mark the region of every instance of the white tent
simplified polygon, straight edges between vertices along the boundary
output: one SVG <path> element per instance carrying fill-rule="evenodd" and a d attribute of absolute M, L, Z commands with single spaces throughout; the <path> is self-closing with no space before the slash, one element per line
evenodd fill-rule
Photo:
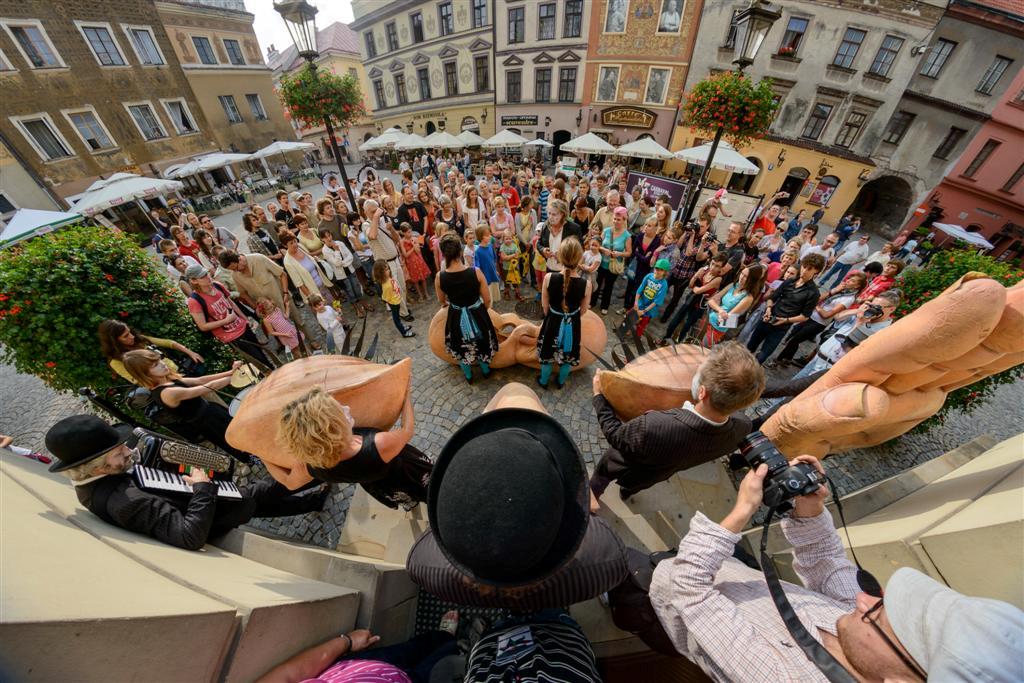
<path fill-rule="evenodd" d="M 395 150 L 412 150 L 423 149 L 429 146 L 426 142 L 425 138 L 417 134 L 410 134 L 403 140 L 395 144 Z"/>
<path fill-rule="evenodd" d="M 484 138 L 469 130 L 466 130 L 455 136 L 460 140 L 468 147 L 479 146 L 484 142 Z"/>
<path fill-rule="evenodd" d="M 409 135 L 396 127 L 386 130 L 379 136 L 365 143 L 360 149 L 362 151 L 384 149 L 393 147 L 398 143 L 404 141 Z"/>
<path fill-rule="evenodd" d="M 738 152 L 728 143 L 721 140 L 711 164 L 713 168 L 748 175 L 756 175 L 760 170 L 758 166 L 751 162 Z M 712 144 L 709 142 L 699 146 L 681 150 L 674 153 L 674 157 L 688 163 L 705 167 Z"/>
<path fill-rule="evenodd" d="M 83 220 L 79 213 L 43 210 L 24 208 L 17 211 L 0 234 L 0 247 L 9 247 L 21 241 L 47 233 L 65 225 Z"/>
<path fill-rule="evenodd" d="M 165 171 L 164 176 L 170 178 L 180 178 L 227 166 L 234 163 L 251 159 L 256 155 L 218 152 L 195 159 L 181 166 Z"/>
<path fill-rule="evenodd" d="M 521 146 L 528 142 L 528 139 L 521 136 L 507 129 L 504 129 L 483 142 L 482 146 L 486 148 L 500 148 Z"/>
<path fill-rule="evenodd" d="M 426 137 L 425 141 L 429 147 L 433 148 L 452 149 L 460 149 L 468 146 L 464 142 L 446 131 L 438 131 Z"/>
<path fill-rule="evenodd" d="M 933 223 L 932 227 L 954 238 L 984 249 L 993 249 L 993 245 L 979 233 L 969 232 L 962 227 L 957 225 L 940 223 Z"/>
<path fill-rule="evenodd" d="M 301 151 L 314 148 L 316 146 L 312 143 L 295 141 L 277 141 L 258 150 L 251 155 L 252 158 L 263 158 L 278 154 L 282 154 L 297 151 Z"/>
<path fill-rule="evenodd" d="M 592 132 L 588 132 L 561 145 L 560 149 L 564 152 L 576 154 L 614 154 L 616 150 L 612 145 Z"/>
<path fill-rule="evenodd" d="M 553 144 L 543 139 L 539 138 L 525 143 L 526 146 L 539 147 L 549 148 L 554 146 Z"/>
<path fill-rule="evenodd" d="M 374 136 L 360 144 L 357 148 L 360 152 L 370 151 L 374 148 L 373 146 L 377 141 L 379 136 Z"/>
<path fill-rule="evenodd" d="M 673 153 L 661 145 L 651 138 L 643 138 L 621 146 L 617 150 L 617 155 L 632 158 L 665 160 L 673 158 Z"/>
<path fill-rule="evenodd" d="M 163 195 L 183 189 L 185 185 L 178 181 L 155 178 L 124 173 L 119 173 L 106 180 L 98 181 L 82 194 L 73 207 L 73 210 L 85 216 L 91 216 L 112 207 L 139 199 Z"/>

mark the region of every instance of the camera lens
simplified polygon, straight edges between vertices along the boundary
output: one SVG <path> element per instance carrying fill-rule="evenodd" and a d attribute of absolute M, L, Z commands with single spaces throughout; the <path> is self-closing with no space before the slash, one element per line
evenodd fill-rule
<path fill-rule="evenodd" d="M 787 468 L 789 463 L 769 439 L 760 430 L 755 430 L 747 435 L 740 443 L 739 447 L 741 455 L 751 469 L 755 469 L 761 464 L 766 464 L 769 470 L 768 477 Z"/>

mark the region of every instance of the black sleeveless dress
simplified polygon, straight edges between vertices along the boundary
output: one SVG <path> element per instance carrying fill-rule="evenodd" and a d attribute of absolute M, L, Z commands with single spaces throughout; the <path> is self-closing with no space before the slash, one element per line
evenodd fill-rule
<path fill-rule="evenodd" d="M 389 508 L 411 510 L 419 503 L 427 501 L 427 489 L 432 469 L 432 463 L 426 455 L 410 444 L 406 445 L 398 455 L 387 464 L 382 460 L 374 442 L 374 436 L 379 430 L 367 428 L 354 428 L 354 433 L 363 437 L 363 444 L 356 454 L 330 468 L 319 468 L 307 465 L 307 472 L 317 480 L 335 483 L 358 483 L 374 498 Z"/>
<path fill-rule="evenodd" d="M 179 421 L 192 427 L 198 435 L 215 445 L 225 452 L 244 463 L 250 463 L 251 456 L 230 446 L 226 441 L 225 434 L 232 418 L 223 405 L 211 402 L 202 397 L 195 397 L 181 401 L 178 406 L 172 408 L 162 401 L 162 392 L 172 386 L 184 388 L 194 388 L 178 380 L 173 380 L 172 384 L 158 387 L 152 390 L 151 394 L 157 399 L 164 410 Z"/>
<path fill-rule="evenodd" d="M 439 274 L 441 289 L 448 299 L 449 304 L 445 329 L 445 347 L 449 354 L 459 363 L 470 365 L 481 363 L 489 363 L 498 350 L 498 338 L 486 308 L 479 294 L 479 284 L 474 267 L 455 272 L 445 271 Z"/>
<path fill-rule="evenodd" d="M 538 338 L 538 358 L 541 363 L 555 363 L 576 366 L 580 363 L 581 333 L 581 317 L 580 308 L 586 292 L 587 280 L 578 276 L 571 276 L 565 308 L 567 312 L 563 311 L 563 274 L 555 272 L 547 274 L 548 282 L 547 286 L 549 310 L 542 322 L 540 334 Z M 567 327 L 560 340 L 560 333 L 563 329 L 563 321 Z M 571 339 L 566 340 L 565 335 L 571 333 Z"/>

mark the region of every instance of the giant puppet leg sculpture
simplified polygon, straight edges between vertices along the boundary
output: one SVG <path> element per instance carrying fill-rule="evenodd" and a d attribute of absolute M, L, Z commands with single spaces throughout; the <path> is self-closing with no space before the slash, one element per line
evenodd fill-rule
<path fill-rule="evenodd" d="M 878 445 L 909 430 L 938 411 L 949 392 L 1024 362 L 1024 282 L 1009 289 L 982 274 L 967 274 L 932 301 L 863 342 L 814 383 L 766 421 L 761 430 L 788 456 L 808 453 L 820 457 L 849 449 Z M 699 346 L 677 346 L 655 350 L 628 363 L 621 371 L 602 373 L 603 393 L 622 418 L 629 419 L 649 410 L 677 407 L 690 397 L 690 383 L 705 353 Z"/>
<path fill-rule="evenodd" d="M 540 325 L 525 321 L 514 313 L 500 314 L 489 308 L 489 314 L 499 339 L 499 348 L 489 365 L 493 370 L 519 364 L 534 368 L 540 367 L 536 351 Z M 580 364 L 572 369 L 577 370 L 594 362 L 597 354 L 603 353 L 607 340 L 607 331 L 601 318 L 589 310 L 581 320 L 581 342 Z M 445 348 L 445 330 L 448 308 L 444 307 L 436 312 L 430 323 L 428 334 L 431 349 L 436 356 L 449 363 L 456 364 Z"/>

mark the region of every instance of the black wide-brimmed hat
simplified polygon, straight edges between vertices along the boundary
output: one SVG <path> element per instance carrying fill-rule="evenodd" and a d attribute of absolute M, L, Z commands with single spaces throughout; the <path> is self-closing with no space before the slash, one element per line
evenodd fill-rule
<path fill-rule="evenodd" d="M 46 448 L 57 460 L 49 467 L 49 471 L 60 472 L 82 464 L 99 456 L 128 441 L 132 436 L 132 426 L 123 424 L 110 425 L 96 416 L 83 414 L 64 418 L 50 428 L 45 437 Z"/>
<path fill-rule="evenodd" d="M 430 524 L 440 549 L 455 568 L 477 582 L 500 586 L 521 586 L 544 579 L 571 560 L 587 532 L 589 509 L 589 492 L 584 461 L 572 438 L 556 420 L 541 412 L 520 408 L 503 408 L 486 413 L 465 424 L 447 441 L 435 463 L 429 486 L 428 511 Z"/>

